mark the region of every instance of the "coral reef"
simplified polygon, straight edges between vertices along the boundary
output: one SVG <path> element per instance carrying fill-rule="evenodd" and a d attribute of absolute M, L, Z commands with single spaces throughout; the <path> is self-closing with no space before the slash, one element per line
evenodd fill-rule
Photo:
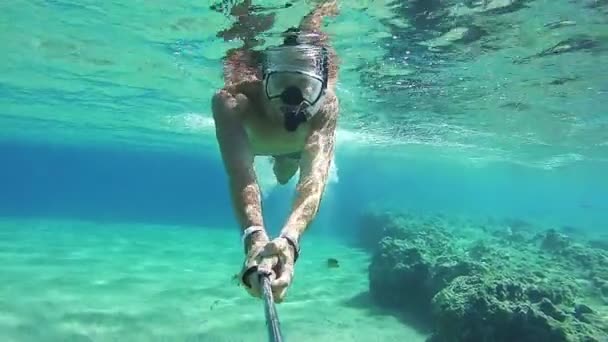
<path fill-rule="evenodd" d="M 466 219 L 448 218 L 440 215 L 416 216 L 404 213 L 375 211 L 367 213 L 362 217 L 359 229 L 361 245 L 374 253 L 369 269 L 370 294 L 376 303 L 423 319 L 433 330 L 429 342 L 468 341 L 600 341 L 608 335 L 608 253 L 604 250 L 576 240 L 553 229 L 546 229 L 516 219 L 475 222 Z"/>

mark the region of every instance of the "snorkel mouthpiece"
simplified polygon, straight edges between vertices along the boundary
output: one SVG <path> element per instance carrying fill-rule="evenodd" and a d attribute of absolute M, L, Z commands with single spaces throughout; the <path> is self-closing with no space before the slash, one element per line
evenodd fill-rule
<path fill-rule="evenodd" d="M 298 108 L 285 113 L 285 123 L 284 123 L 286 131 L 292 132 L 296 131 L 299 125 L 306 122 L 307 118 L 300 106 Z"/>
<path fill-rule="evenodd" d="M 287 87 L 281 94 L 280 97 L 283 103 L 290 106 L 298 106 L 295 108 L 290 108 L 284 112 L 285 120 L 285 127 L 288 131 L 292 132 L 296 130 L 300 124 L 305 122 L 307 118 L 304 112 L 305 102 L 302 92 L 299 88 L 294 86 Z"/>

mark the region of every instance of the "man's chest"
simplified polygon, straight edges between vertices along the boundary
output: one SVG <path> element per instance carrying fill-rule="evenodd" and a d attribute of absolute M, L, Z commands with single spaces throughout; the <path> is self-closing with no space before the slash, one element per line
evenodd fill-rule
<path fill-rule="evenodd" d="M 244 125 L 254 154 L 259 155 L 278 155 L 302 151 L 306 141 L 307 132 L 309 128 L 308 124 L 303 124 L 294 132 L 290 132 L 285 129 L 282 124 L 269 120 L 263 113 L 255 112 L 250 112 L 244 121 Z"/>

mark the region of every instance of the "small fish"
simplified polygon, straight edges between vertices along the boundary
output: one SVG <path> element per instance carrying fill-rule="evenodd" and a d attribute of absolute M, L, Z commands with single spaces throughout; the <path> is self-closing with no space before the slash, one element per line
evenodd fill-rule
<path fill-rule="evenodd" d="M 231 278 L 232 283 L 235 284 L 240 287 L 241 284 L 240 275 L 239 273 L 235 273 Z"/>
<path fill-rule="evenodd" d="M 339 263 L 337 259 L 333 258 L 328 258 L 327 261 L 327 267 L 330 268 L 337 268 L 339 267 Z"/>
<path fill-rule="evenodd" d="M 544 57 L 552 55 L 557 55 L 572 52 L 584 50 L 590 50 L 594 49 L 599 45 L 598 41 L 585 36 L 578 36 L 561 41 L 555 45 L 537 54 L 535 57 Z"/>
<path fill-rule="evenodd" d="M 521 64 L 529 62 L 533 59 L 543 57 L 560 55 L 561 54 L 574 52 L 581 51 L 592 51 L 597 49 L 599 45 L 599 41 L 597 39 L 593 38 L 583 35 L 579 35 L 574 37 L 563 40 L 553 46 L 542 51 L 532 56 L 524 57 L 514 61 L 515 64 Z"/>
<path fill-rule="evenodd" d="M 571 20 L 563 20 L 561 21 L 551 22 L 544 25 L 546 27 L 549 29 L 555 29 L 568 26 L 572 26 L 576 25 L 576 22 Z"/>

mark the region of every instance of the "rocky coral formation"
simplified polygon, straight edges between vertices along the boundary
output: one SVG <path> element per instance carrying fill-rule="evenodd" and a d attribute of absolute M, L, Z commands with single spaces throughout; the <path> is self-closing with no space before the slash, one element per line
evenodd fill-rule
<path fill-rule="evenodd" d="M 435 230 L 417 231 L 402 230 L 403 235 L 395 238 L 386 238 L 381 240 L 378 253 L 370 267 L 370 283 L 373 289 L 372 293 L 376 301 L 385 305 L 395 307 L 407 307 L 414 308 L 417 317 L 428 317 L 430 313 L 429 303 L 434 295 L 456 277 L 483 271 L 483 267 L 478 263 L 466 260 L 453 252 L 446 236 Z"/>
<path fill-rule="evenodd" d="M 466 276 L 457 278 L 435 296 L 432 301 L 434 316 L 436 323 L 436 332 L 431 341 L 598 341 L 607 332 L 602 330 L 601 323 L 592 309 L 585 305 L 574 305 L 575 290 L 567 281 L 541 285 L 521 277 Z"/>
<path fill-rule="evenodd" d="M 551 256 L 551 260 L 563 270 L 576 270 L 580 279 L 590 282 L 585 289 L 589 292 L 588 295 L 600 297 L 605 304 L 608 305 L 608 252 L 602 248 L 596 248 L 595 244 L 589 243 L 585 244 L 577 242 L 565 235 L 559 233 L 551 229 L 546 232 L 542 237 L 541 248 Z"/>
<path fill-rule="evenodd" d="M 601 341 L 604 336 L 608 336 L 608 302 L 601 303 L 608 291 L 608 255 L 605 250 L 582 244 L 552 229 L 546 231 L 524 222 L 502 221 L 490 221 L 479 224 L 471 221 L 450 219 L 442 216 L 423 217 L 389 212 L 378 212 L 365 214 L 360 227 L 362 245 L 374 252 L 369 269 L 370 293 L 377 303 L 424 319 L 434 330 L 430 341 Z"/>

